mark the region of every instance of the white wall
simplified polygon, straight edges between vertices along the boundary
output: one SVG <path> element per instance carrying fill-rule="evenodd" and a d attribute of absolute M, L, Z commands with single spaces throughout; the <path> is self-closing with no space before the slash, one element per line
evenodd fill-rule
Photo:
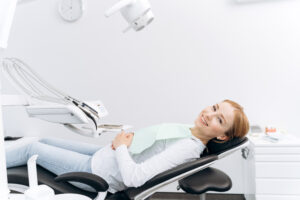
<path fill-rule="evenodd" d="M 263 125 L 270 124 L 276 125 L 300 136 L 298 129 L 300 93 L 298 76 L 300 72 L 300 22 L 300 0 L 273 0 L 239 4 L 232 0 L 151 0 L 156 19 L 148 28 L 138 33 L 132 32 L 121 34 L 127 23 L 118 14 L 106 20 L 103 15 L 104 11 L 117 1 L 109 0 L 87 0 L 87 9 L 82 19 L 75 23 L 67 23 L 60 19 L 57 9 L 58 0 L 47 1 L 41 0 L 18 6 L 9 42 L 9 46 L 4 56 L 17 57 L 22 59 L 30 65 L 50 83 L 73 96 L 83 99 L 101 99 L 111 114 L 103 121 L 132 124 L 137 128 L 161 122 L 172 122 L 191 123 L 203 107 L 227 98 L 232 99 L 243 105 L 251 123 Z M 114 135 L 106 135 L 95 140 L 75 135 L 62 127 L 33 119 L 28 119 L 22 108 L 4 108 L 6 135 L 33 135 L 62 137 L 102 144 L 109 142 Z M 5 81 L 3 85 L 4 92 L 11 93 L 15 92 Z M 234 192 L 242 189 L 238 187 Z"/>

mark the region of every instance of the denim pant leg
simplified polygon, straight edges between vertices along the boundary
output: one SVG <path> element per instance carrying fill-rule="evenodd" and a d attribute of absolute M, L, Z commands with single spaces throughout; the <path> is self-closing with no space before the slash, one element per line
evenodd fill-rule
<path fill-rule="evenodd" d="M 40 140 L 39 141 L 39 142 L 53 146 L 69 150 L 83 154 L 89 155 L 91 156 L 100 149 L 103 147 L 93 144 L 92 144 L 80 142 L 68 140 L 53 138 L 45 138 Z"/>
<path fill-rule="evenodd" d="M 57 175 L 70 172 L 87 172 L 91 173 L 91 156 L 60 148 L 39 142 L 31 143 L 12 148 L 7 148 L 6 153 L 7 167 L 13 167 L 22 165 L 26 164 L 28 159 L 33 155 L 37 154 L 38 156 L 37 160 L 37 164 Z M 71 183 L 80 188 L 90 191 L 94 191 L 92 188 L 84 184 L 78 183 Z"/>

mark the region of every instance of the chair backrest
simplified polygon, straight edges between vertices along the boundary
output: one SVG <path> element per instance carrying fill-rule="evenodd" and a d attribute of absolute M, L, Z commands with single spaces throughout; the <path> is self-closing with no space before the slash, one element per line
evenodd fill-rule
<path fill-rule="evenodd" d="M 224 152 L 234 148 L 247 142 L 248 140 L 248 138 L 246 137 L 242 138 L 234 138 L 231 140 L 225 142 L 217 140 L 213 140 L 209 141 L 207 145 L 206 144 L 206 148 L 201 155 L 201 157 L 208 156 L 206 155 L 211 155 L 213 154 L 218 155 Z"/>

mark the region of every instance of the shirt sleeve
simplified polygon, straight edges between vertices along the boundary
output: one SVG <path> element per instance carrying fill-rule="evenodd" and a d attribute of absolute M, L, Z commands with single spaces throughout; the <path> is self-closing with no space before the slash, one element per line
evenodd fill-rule
<path fill-rule="evenodd" d="M 124 183 L 127 187 L 138 187 L 142 185 L 147 181 L 156 175 L 167 170 L 177 166 L 181 164 L 192 160 L 199 157 L 201 152 L 199 147 L 191 140 L 180 140 L 163 151 L 141 163 L 135 163 L 131 157 L 126 146 L 127 145 L 120 145 L 116 150 L 116 157 L 120 172 L 123 179 Z"/>

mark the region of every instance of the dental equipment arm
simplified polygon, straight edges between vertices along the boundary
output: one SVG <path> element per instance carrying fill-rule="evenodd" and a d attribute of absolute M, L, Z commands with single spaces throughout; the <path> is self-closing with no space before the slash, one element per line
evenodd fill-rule
<path fill-rule="evenodd" d="M 50 122 L 63 124 L 66 127 L 75 132 L 85 136 L 90 136 L 94 137 L 98 136 L 103 132 L 121 131 L 121 129 L 126 129 L 130 126 L 115 125 L 107 126 L 101 124 L 101 119 L 107 115 L 108 113 L 106 109 L 101 101 L 81 101 L 56 89 L 44 80 L 26 64 L 18 58 L 4 58 L 2 67 L 4 74 L 10 82 L 20 93 L 24 95 L 25 98 L 24 105 L 29 116 L 41 119 Z M 20 98 L 20 102 L 22 102 Z"/>
<path fill-rule="evenodd" d="M 59 123 L 64 125 L 77 133 L 87 136 L 95 137 L 106 131 L 115 131 L 111 127 L 115 128 L 126 129 L 127 127 L 117 125 L 109 127 L 100 124 L 100 119 L 108 114 L 101 101 L 87 102 L 76 99 L 59 91 L 46 82 L 41 78 L 27 65 L 20 60 L 15 58 L 7 58 L 3 60 L 3 71 L 6 76 L 11 82 L 23 95 L 0 95 L 0 162 L 0 200 L 40 200 L 47 196 L 47 200 L 92 200 L 82 195 L 71 194 L 61 195 L 53 195 L 51 188 L 41 185 L 31 187 L 22 195 L 13 195 L 9 194 L 7 182 L 7 174 L 5 157 L 2 118 L 2 105 L 11 106 L 21 105 L 25 107 L 30 117 L 36 117 L 50 122 Z M 35 175 L 34 173 L 29 173 L 29 178 L 31 183 L 33 182 Z M 33 164 L 28 167 L 34 169 Z M 2 98 L 4 99 L 3 104 L 2 103 Z"/>

